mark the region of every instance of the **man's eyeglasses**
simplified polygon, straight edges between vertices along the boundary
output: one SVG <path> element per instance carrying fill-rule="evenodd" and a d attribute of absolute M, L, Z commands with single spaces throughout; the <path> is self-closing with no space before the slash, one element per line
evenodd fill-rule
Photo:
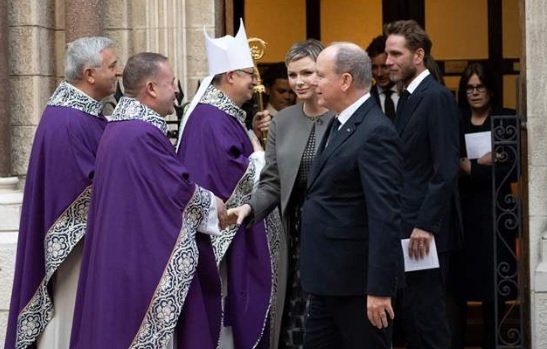
<path fill-rule="evenodd" d="M 240 72 L 241 72 L 246 74 L 250 76 L 252 79 L 256 79 L 257 77 L 255 73 L 253 72 L 255 71 L 251 72 L 244 70 L 240 69 L 235 71 Z"/>
<path fill-rule="evenodd" d="M 471 85 L 467 85 L 466 89 L 465 90 L 467 94 L 473 94 L 475 90 L 478 93 L 482 93 L 486 91 L 486 87 L 484 85 L 480 84 L 475 86 Z"/>

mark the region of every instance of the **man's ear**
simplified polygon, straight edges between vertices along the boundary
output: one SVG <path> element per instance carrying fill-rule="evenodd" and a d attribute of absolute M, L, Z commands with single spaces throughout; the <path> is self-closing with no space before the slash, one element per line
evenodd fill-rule
<path fill-rule="evenodd" d="M 156 85 L 151 81 L 147 81 L 145 87 L 146 93 L 152 97 L 155 98 L 157 98 L 157 92 Z"/>
<path fill-rule="evenodd" d="M 233 83 L 234 75 L 235 74 L 237 73 L 234 71 L 228 71 L 230 72 L 226 72 L 225 75 L 226 82 L 231 83 L 229 84 Z"/>
<path fill-rule="evenodd" d="M 424 64 L 425 52 L 423 48 L 418 48 L 414 53 L 414 63 L 417 64 Z"/>
<path fill-rule="evenodd" d="M 90 67 L 85 67 L 83 73 L 83 77 L 86 82 L 90 84 L 94 84 L 95 82 L 94 73 L 94 69 Z"/>
<path fill-rule="evenodd" d="M 350 87 L 352 83 L 353 79 L 352 75 L 349 73 L 343 73 L 341 79 L 342 77 L 341 87 L 344 92 L 348 90 Z"/>

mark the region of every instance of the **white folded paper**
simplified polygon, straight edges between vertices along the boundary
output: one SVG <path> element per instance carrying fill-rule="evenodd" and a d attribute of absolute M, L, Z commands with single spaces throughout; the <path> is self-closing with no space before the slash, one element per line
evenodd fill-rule
<path fill-rule="evenodd" d="M 401 240 L 402 250 L 403 248 L 404 262 L 405 272 L 415 271 L 419 270 L 432 269 L 439 268 L 439 263 L 437 251 L 434 237 L 430 243 L 429 250 L 429 254 L 422 259 L 411 259 L 409 255 L 409 243 L 410 239 L 405 239 Z"/>
<path fill-rule="evenodd" d="M 491 131 L 486 131 L 484 132 L 469 133 L 465 134 L 465 139 L 467 155 L 467 159 L 477 159 L 491 151 Z"/>

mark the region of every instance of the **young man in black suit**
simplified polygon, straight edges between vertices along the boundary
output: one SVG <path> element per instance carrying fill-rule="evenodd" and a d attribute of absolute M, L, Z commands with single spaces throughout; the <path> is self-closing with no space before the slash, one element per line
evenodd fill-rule
<path fill-rule="evenodd" d="M 300 264 L 302 288 L 311 295 L 304 348 L 391 349 L 391 327 L 394 316 L 392 303 L 402 271 L 402 251 L 400 241 L 400 195 L 402 176 L 400 141 L 392 122 L 384 116 L 375 101 L 370 97 L 371 75 L 370 60 L 364 50 L 352 43 L 336 43 L 323 50 L 317 60 L 317 89 L 319 104 L 337 114 L 322 142 L 310 173 L 302 217 Z"/>
<path fill-rule="evenodd" d="M 394 121 L 398 101 L 399 99 L 399 84 L 396 84 L 389 79 L 389 70 L 386 64 L 387 55 L 385 52 L 385 46 L 386 38 L 383 34 L 374 38 L 367 47 L 366 51 L 371 60 L 372 69 L 372 73 L 375 83 L 370 92 L 372 97 L 373 97 L 381 108 L 385 115 Z"/>
<path fill-rule="evenodd" d="M 401 194 L 402 226 L 403 238 L 410 238 L 409 253 L 411 258 L 421 259 L 429 253 L 434 238 L 441 268 L 406 273 L 406 287 L 402 293 L 403 321 L 409 348 L 450 348 L 449 333 L 446 316 L 446 303 L 445 286 L 449 252 L 457 247 L 461 231 L 461 224 L 456 196 L 459 156 L 458 121 L 459 117 L 456 103 L 451 93 L 436 81 L 426 68 L 427 60 L 431 60 L 431 41 L 423 29 L 413 20 L 390 23 L 384 28 L 387 36 L 386 46 L 387 58 L 386 63 L 390 70 L 390 80 L 403 83 L 404 88 L 394 121 L 403 145 L 403 188 Z"/>

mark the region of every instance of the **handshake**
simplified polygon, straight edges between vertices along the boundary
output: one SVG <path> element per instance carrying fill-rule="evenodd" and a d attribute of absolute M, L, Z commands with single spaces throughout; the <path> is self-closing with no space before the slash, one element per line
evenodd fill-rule
<path fill-rule="evenodd" d="M 244 219 L 249 216 L 252 210 L 251 206 L 248 203 L 238 207 L 232 208 L 226 210 L 226 208 L 223 201 L 216 196 L 218 218 L 219 222 L 219 226 L 220 230 L 222 230 L 229 226 L 234 224 L 241 225 Z"/>

